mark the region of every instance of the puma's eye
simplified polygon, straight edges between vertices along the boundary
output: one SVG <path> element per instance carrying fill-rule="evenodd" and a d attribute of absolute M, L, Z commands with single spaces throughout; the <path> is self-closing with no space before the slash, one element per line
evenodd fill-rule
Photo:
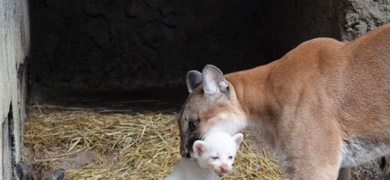
<path fill-rule="evenodd" d="M 189 120 L 189 131 L 192 132 L 196 131 L 197 125 L 197 121 L 195 121 L 191 120 L 190 122 Z"/>
<path fill-rule="evenodd" d="M 220 158 L 217 156 L 212 156 L 212 158 L 211 156 L 212 160 L 218 160 Z"/>
<path fill-rule="evenodd" d="M 230 161 L 231 160 L 233 159 L 233 156 L 230 156 L 228 157 Z"/>

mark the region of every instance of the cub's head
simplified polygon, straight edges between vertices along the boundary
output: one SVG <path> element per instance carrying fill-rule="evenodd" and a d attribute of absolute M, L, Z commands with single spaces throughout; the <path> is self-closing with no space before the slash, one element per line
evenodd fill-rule
<path fill-rule="evenodd" d="M 66 175 L 66 174 L 65 170 L 61 169 L 60 169 L 53 171 L 51 167 L 42 163 L 38 162 L 33 164 L 29 166 L 22 162 L 18 162 L 20 163 L 17 163 L 16 168 L 17 175 L 20 180 L 64 180 Z"/>
<path fill-rule="evenodd" d="M 193 149 L 193 156 L 197 161 L 197 162 L 201 168 L 212 169 L 219 175 L 224 175 L 231 172 L 234 159 L 242 141 L 243 141 L 243 134 L 239 133 L 233 136 L 233 137 L 226 133 L 219 131 L 209 135 L 203 140 L 198 140 L 194 142 Z"/>
<path fill-rule="evenodd" d="M 226 80 L 222 72 L 217 67 L 210 65 L 206 65 L 201 72 L 193 70 L 187 73 L 186 82 L 188 90 L 190 94 L 187 99 L 179 115 L 178 124 L 179 122 L 181 141 L 181 155 L 190 159 L 193 143 L 197 140 L 201 139 L 206 136 L 206 135 L 215 131 L 222 131 L 232 135 L 245 128 L 246 124 L 245 120 L 245 116 L 238 101 L 233 85 Z"/>

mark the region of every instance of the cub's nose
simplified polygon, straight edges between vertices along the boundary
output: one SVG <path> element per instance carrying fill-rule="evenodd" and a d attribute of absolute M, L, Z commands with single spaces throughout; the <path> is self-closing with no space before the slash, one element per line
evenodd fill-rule
<path fill-rule="evenodd" d="M 228 165 L 224 164 L 220 167 L 220 170 L 221 174 L 225 174 L 231 171 L 230 170 L 230 169 Z"/>

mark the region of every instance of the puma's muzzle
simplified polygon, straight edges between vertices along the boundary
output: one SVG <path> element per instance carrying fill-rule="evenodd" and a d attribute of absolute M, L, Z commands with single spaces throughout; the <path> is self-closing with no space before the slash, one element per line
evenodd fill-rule
<path fill-rule="evenodd" d="M 187 148 L 188 144 L 183 145 L 185 146 L 181 146 L 180 153 L 181 151 L 181 156 L 184 158 L 191 158 L 190 152 L 189 151 L 189 150 L 188 146 Z"/>
<path fill-rule="evenodd" d="M 186 137 L 188 138 L 182 138 L 181 141 L 181 145 L 180 149 L 181 153 L 181 156 L 185 158 L 191 158 L 191 154 L 193 150 L 192 146 L 196 140 L 200 140 L 201 138 L 196 134 L 198 133 L 191 133 L 191 134 Z"/>

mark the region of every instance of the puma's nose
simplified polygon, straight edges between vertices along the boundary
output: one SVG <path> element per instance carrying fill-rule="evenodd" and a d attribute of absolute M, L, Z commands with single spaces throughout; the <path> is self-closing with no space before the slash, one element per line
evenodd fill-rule
<path fill-rule="evenodd" d="M 181 149 L 181 156 L 184 158 L 191 158 L 190 152 L 189 152 L 188 148 L 185 147 L 187 146 L 183 146 Z"/>
<path fill-rule="evenodd" d="M 182 156 L 186 158 L 191 158 L 191 157 L 190 153 L 186 153 L 185 156 Z"/>

